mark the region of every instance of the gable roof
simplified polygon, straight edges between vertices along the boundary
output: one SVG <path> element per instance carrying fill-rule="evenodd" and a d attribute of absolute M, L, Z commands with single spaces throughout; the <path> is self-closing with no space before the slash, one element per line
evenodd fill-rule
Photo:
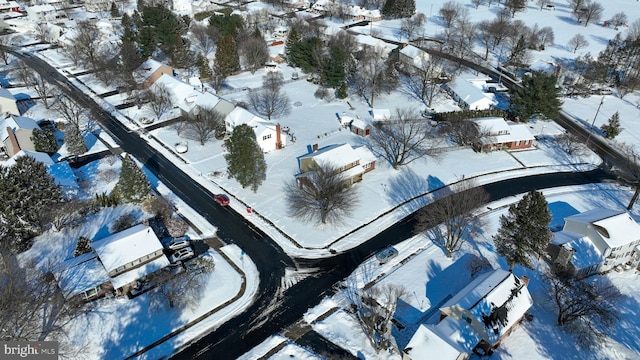
<path fill-rule="evenodd" d="M 564 231 L 560 231 L 555 234 L 551 241 L 553 244 L 574 250 L 574 252 L 571 258 L 571 264 L 578 270 L 586 268 L 603 262 L 604 258 L 601 252 L 588 237 L 580 234 L 576 234 Z"/>
<path fill-rule="evenodd" d="M 137 72 L 143 79 L 146 79 L 162 66 L 169 66 L 162 63 L 151 58 L 150 58 L 146 60 L 138 67 Z"/>
<path fill-rule="evenodd" d="M 404 352 L 412 359 L 418 360 L 425 359 L 452 360 L 457 360 L 459 355 L 465 352 L 456 342 L 450 342 L 450 334 L 439 334 L 440 327 L 444 331 L 446 326 L 436 325 L 437 326 L 421 324 L 405 348 Z"/>
<path fill-rule="evenodd" d="M 0 140 L 4 141 L 8 136 L 7 128 L 11 128 L 14 132 L 20 129 L 25 129 L 29 130 L 40 129 L 36 121 L 28 117 L 18 116 L 10 114 L 2 119 L 0 119 Z"/>
<path fill-rule="evenodd" d="M 60 288 L 66 297 L 71 297 L 98 286 L 105 283 L 110 280 L 109 276 L 93 251 L 67 260 L 63 262 L 58 271 L 54 271 L 54 275 Z"/>
<path fill-rule="evenodd" d="M 0 97 L 9 99 L 15 101 L 16 101 L 16 99 L 14 95 L 8 90 L 4 88 L 0 88 Z"/>
<path fill-rule="evenodd" d="M 454 92 L 458 97 L 472 108 L 479 105 L 485 105 L 488 107 L 496 104 L 496 101 L 486 96 L 484 92 L 478 88 L 468 81 L 459 77 L 457 77 L 445 85 Z"/>
<path fill-rule="evenodd" d="M 91 246 L 98 255 L 105 269 L 108 273 L 122 266 L 147 255 L 163 249 L 162 245 L 151 228 L 143 224 L 139 224 L 125 230 L 118 232 L 100 240 L 93 241 Z"/>
<path fill-rule="evenodd" d="M 318 149 L 318 151 L 303 156 L 299 159 L 306 158 L 312 158 L 319 165 L 326 165 L 337 168 L 359 161 L 361 159 L 351 146 L 352 145 L 346 143 L 344 144 L 334 144 Z"/>
<path fill-rule="evenodd" d="M 54 162 L 48 154 L 44 153 L 25 150 L 21 150 L 5 162 L 7 166 L 14 166 L 18 158 L 25 156 L 29 156 L 33 158 L 37 161 L 47 166 L 47 167 L 54 164 Z"/>
<path fill-rule="evenodd" d="M 482 117 L 484 118 L 479 118 L 469 119 L 473 122 L 480 128 L 487 131 L 491 134 L 498 134 L 502 132 L 510 133 L 511 128 L 505 119 L 501 117 Z"/>
<path fill-rule="evenodd" d="M 567 217 L 565 220 L 573 221 L 595 225 L 595 227 L 602 239 L 609 247 L 613 248 L 633 242 L 640 239 L 640 226 L 625 210 L 615 210 L 602 208 L 598 208 L 582 213 Z"/>

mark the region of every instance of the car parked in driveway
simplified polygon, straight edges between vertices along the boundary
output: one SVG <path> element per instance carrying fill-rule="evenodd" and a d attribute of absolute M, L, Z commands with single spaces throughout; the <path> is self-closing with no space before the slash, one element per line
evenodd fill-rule
<path fill-rule="evenodd" d="M 195 253 L 194 253 L 193 249 L 189 246 L 175 251 L 170 257 L 169 259 L 171 263 L 176 263 L 180 261 L 183 261 L 190 258 L 194 256 Z"/>
<path fill-rule="evenodd" d="M 380 264 L 383 264 L 387 262 L 391 259 L 398 255 L 398 251 L 393 247 L 389 246 L 379 251 L 375 254 L 376 259 L 378 260 Z"/>
<path fill-rule="evenodd" d="M 229 204 L 230 202 L 230 201 L 229 197 L 225 194 L 217 194 L 213 196 L 214 201 L 215 201 L 222 206 L 225 206 Z"/>
<path fill-rule="evenodd" d="M 166 243 L 166 248 L 172 250 L 178 250 L 186 247 L 189 246 L 189 240 L 185 237 L 181 237 L 177 238 L 173 238 Z"/>

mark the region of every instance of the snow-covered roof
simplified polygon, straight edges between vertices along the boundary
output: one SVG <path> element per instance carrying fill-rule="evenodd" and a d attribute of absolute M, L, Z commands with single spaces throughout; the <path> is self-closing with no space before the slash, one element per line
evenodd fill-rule
<path fill-rule="evenodd" d="M 501 269 L 497 269 L 480 275 L 443 305 L 441 309 L 457 307 L 467 310 L 477 319 L 481 322 L 496 310 L 497 317 L 500 321 L 499 325 L 485 323 L 486 331 L 493 344 L 503 334 L 515 324 L 533 304 L 531 297 L 524 283 L 510 272 Z M 496 325 L 499 329 L 498 335 L 492 330 Z"/>
<path fill-rule="evenodd" d="M 587 236 L 585 236 L 564 231 L 561 231 L 554 234 L 552 241 L 553 244 L 565 247 L 566 248 L 575 250 L 575 251 L 571 259 L 571 263 L 577 270 L 582 269 L 604 262 L 604 257 L 600 251 Z"/>
<path fill-rule="evenodd" d="M 36 121 L 30 118 L 20 116 L 12 115 L 7 115 L 4 119 L 0 119 L 0 140 L 4 141 L 8 136 L 7 128 L 11 128 L 14 132 L 20 129 L 28 129 L 26 130 L 40 129 Z"/>
<path fill-rule="evenodd" d="M 458 98 L 465 102 L 471 110 L 478 109 L 476 110 L 487 109 L 491 106 L 496 104 L 496 101 L 486 96 L 483 91 L 466 80 L 459 77 L 457 77 L 445 85 L 456 94 Z"/>
<path fill-rule="evenodd" d="M 262 120 L 261 118 L 253 114 L 247 110 L 243 108 L 239 107 L 235 107 L 226 117 L 226 121 L 233 127 L 243 124 L 249 124 L 253 122 L 251 121 L 258 120 Z"/>
<path fill-rule="evenodd" d="M 156 60 L 150 58 L 146 60 L 138 67 L 137 72 L 144 79 L 146 79 L 162 66 L 166 66 L 166 65 Z"/>
<path fill-rule="evenodd" d="M 9 99 L 15 101 L 16 99 L 14 95 L 8 90 L 3 88 L 0 88 L 0 97 Z"/>
<path fill-rule="evenodd" d="M 16 164 L 17 159 L 23 156 L 29 156 L 33 158 L 37 161 L 44 164 L 44 165 L 49 166 L 54 164 L 54 162 L 49 155 L 45 153 L 25 150 L 21 150 L 12 157 L 6 161 L 6 166 L 10 167 Z"/>
<path fill-rule="evenodd" d="M 360 159 L 360 164 L 364 164 L 372 162 L 376 160 L 376 156 L 365 146 L 363 145 L 361 146 L 355 147 L 354 150 L 357 155 Z"/>
<path fill-rule="evenodd" d="M 460 355 L 464 350 L 457 345 L 457 342 L 449 343 L 450 334 L 444 336 L 437 333 L 441 324 L 436 326 L 421 324 L 405 348 L 404 352 L 412 359 L 418 360 L 425 359 L 452 360 L 457 360 Z M 445 326 L 442 326 L 442 330 L 451 329 Z"/>
<path fill-rule="evenodd" d="M 151 86 L 152 89 L 159 86 L 165 86 L 171 95 L 173 105 L 177 106 L 188 113 L 196 105 L 196 101 L 202 93 L 195 89 L 194 86 L 184 82 L 168 74 L 162 74 Z"/>
<path fill-rule="evenodd" d="M 47 4 L 43 5 L 36 5 L 27 7 L 27 11 L 29 12 L 36 13 L 43 13 L 52 12 L 56 11 L 54 6 Z"/>
<path fill-rule="evenodd" d="M 151 228 L 143 224 L 139 224 L 124 230 L 116 233 L 103 239 L 97 240 L 92 242 L 92 247 L 98 255 L 105 269 L 110 272 L 126 264 L 130 263 L 147 255 L 163 249 L 162 245 Z"/>
<path fill-rule="evenodd" d="M 360 158 L 355 150 L 349 145 L 351 144 L 336 144 L 327 146 L 317 150 L 317 152 L 306 155 L 300 158 L 310 157 L 313 158 L 316 163 L 321 166 L 324 165 L 328 165 L 334 168 L 339 168 L 343 166 L 357 162 Z"/>
<path fill-rule="evenodd" d="M 414 58 L 418 56 L 428 55 L 427 53 L 420 49 L 412 45 L 407 45 L 402 50 L 401 48 L 400 53 L 404 55 L 413 59 Z"/>
<path fill-rule="evenodd" d="M 486 117 L 480 118 L 471 119 L 479 128 L 488 132 L 492 135 L 496 135 L 502 133 L 510 133 L 511 128 L 505 119 L 501 117 Z"/>
<path fill-rule="evenodd" d="M 386 121 L 390 119 L 391 119 L 391 111 L 388 109 L 374 108 L 369 111 L 369 112 L 372 117 L 374 121 Z"/>
<path fill-rule="evenodd" d="M 640 226 L 625 210 L 615 210 L 602 208 L 598 208 L 582 213 L 570 216 L 565 219 L 566 220 L 592 224 L 606 231 L 598 231 L 603 241 L 605 241 L 610 248 L 614 248 L 620 246 L 633 242 L 640 239 Z"/>
<path fill-rule="evenodd" d="M 110 280 L 109 276 L 93 251 L 67 260 L 63 262 L 58 271 L 54 271 L 54 275 L 60 288 L 66 297 L 71 297 L 98 286 L 105 283 Z"/>
<path fill-rule="evenodd" d="M 166 267 L 170 265 L 170 264 L 166 256 L 164 255 L 143 265 L 129 270 L 115 277 L 111 278 L 111 281 L 115 289 L 117 289 L 152 273 Z"/>
<path fill-rule="evenodd" d="M 350 121 L 349 122 L 350 125 L 357 128 L 361 129 L 365 129 L 367 127 L 368 123 L 363 120 L 359 118 L 355 118 Z M 341 119 L 342 121 L 342 118 Z"/>

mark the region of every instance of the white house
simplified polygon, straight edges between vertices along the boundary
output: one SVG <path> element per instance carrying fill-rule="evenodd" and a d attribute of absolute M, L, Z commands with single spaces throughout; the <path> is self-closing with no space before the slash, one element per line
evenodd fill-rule
<path fill-rule="evenodd" d="M 376 156 L 364 146 L 354 148 L 349 144 L 335 144 L 320 148 L 314 143 L 311 153 L 298 157 L 300 172 L 299 178 L 304 178 L 306 173 L 314 171 L 317 166 L 329 166 L 342 174 L 347 181 L 351 184 L 361 181 L 364 174 L 375 169 Z"/>
<path fill-rule="evenodd" d="M 8 115 L 1 119 L 0 120 L 0 151 L 4 152 L 8 157 L 12 157 L 21 150 L 26 150 L 35 151 L 35 145 L 31 138 L 35 130 L 40 130 L 40 128 L 37 124 L 36 121 L 30 118 L 13 115 Z"/>
<path fill-rule="evenodd" d="M 15 97 L 11 92 L 6 89 L 0 87 L 0 113 L 7 113 L 12 114 L 17 116 L 21 115 L 18 109 L 17 105 L 17 101 Z"/>
<path fill-rule="evenodd" d="M 475 353 L 479 355 L 490 354 L 503 338 L 509 335 L 514 327 L 520 322 L 533 303 L 527 288 L 529 278 L 520 279 L 510 272 L 501 269 L 497 269 L 479 275 L 470 283 L 440 307 L 441 314 L 439 323 L 435 325 L 433 333 L 443 337 L 444 342 L 450 347 L 448 358 L 453 359 L 464 358 L 463 354 Z M 412 360 L 420 358 L 411 356 Z"/>
<path fill-rule="evenodd" d="M 640 259 L 640 226 L 627 211 L 599 208 L 564 218 L 563 230 L 555 234 L 550 250 L 555 249 L 551 258 L 558 264 L 564 266 L 570 265 L 578 276 L 587 276 L 599 272 L 605 272 L 615 268 L 628 268 L 632 266 L 637 266 Z"/>
<path fill-rule="evenodd" d="M 400 50 L 400 62 L 404 65 L 410 68 L 413 67 L 420 69 L 424 69 L 426 63 L 430 62 L 430 55 L 426 52 L 412 45 L 408 45 Z"/>
<path fill-rule="evenodd" d="M 46 4 L 47 5 L 38 5 L 30 6 L 26 8 L 27 16 L 28 19 L 36 23 L 44 23 L 54 21 L 56 18 L 57 12 L 54 6 Z"/>
<path fill-rule="evenodd" d="M 449 327 L 449 321 L 443 321 L 436 325 L 428 324 L 421 324 L 403 351 L 403 360 L 419 360 L 426 359 L 449 360 L 463 360 L 469 358 L 470 355 L 465 348 L 461 346 L 459 342 L 452 341 L 452 333 L 456 333 L 457 329 Z"/>
<path fill-rule="evenodd" d="M 528 126 L 520 123 L 508 122 L 503 117 L 486 117 L 480 118 L 468 119 L 475 124 L 480 132 L 485 135 L 474 145 L 478 151 L 482 151 L 499 150 L 505 148 L 512 150 L 530 148 L 533 144 L 535 139 L 534 135 L 530 132 Z"/>
<path fill-rule="evenodd" d="M 498 104 L 494 99 L 486 94 L 480 89 L 472 84 L 468 81 L 457 76 L 455 79 L 444 85 L 444 87 L 452 97 L 463 109 L 476 110 L 484 110 L 489 109 Z"/>
<path fill-rule="evenodd" d="M 256 134 L 256 140 L 264 152 L 267 152 L 285 147 L 287 144 L 287 137 L 282 135 L 282 131 L 280 125 L 264 119 L 255 115 L 243 108 L 239 107 L 235 107 L 228 115 L 225 119 L 225 125 L 229 133 L 231 133 L 235 127 L 242 124 L 246 124 L 254 129 L 254 133 Z"/>
<path fill-rule="evenodd" d="M 376 50 L 376 52 L 386 59 L 389 55 L 397 46 L 384 41 L 369 35 L 358 34 L 355 37 L 356 42 L 359 46 L 360 50 L 367 48 L 372 48 Z"/>

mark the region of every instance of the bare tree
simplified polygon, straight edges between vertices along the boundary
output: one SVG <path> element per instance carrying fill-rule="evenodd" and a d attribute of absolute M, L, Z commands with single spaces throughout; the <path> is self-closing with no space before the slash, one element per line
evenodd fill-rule
<path fill-rule="evenodd" d="M 524 11 L 526 8 L 526 0 L 504 0 L 504 6 L 506 10 L 510 12 L 511 16 L 514 17 L 516 12 Z"/>
<path fill-rule="evenodd" d="M 16 73 L 16 77 L 28 87 L 34 90 L 47 109 L 49 108 L 48 97 L 51 95 L 52 87 L 42 74 L 31 69 L 24 60 L 20 60 L 15 63 L 14 72 Z"/>
<path fill-rule="evenodd" d="M 443 20 L 444 24 L 446 28 L 450 28 L 458 17 L 463 8 L 463 5 L 453 0 L 451 0 L 444 3 L 440 9 L 439 13 Z"/>
<path fill-rule="evenodd" d="M 56 99 L 56 101 L 52 104 L 52 108 L 71 125 L 79 129 L 81 128 L 81 125 L 87 121 L 87 113 L 86 109 L 78 104 L 74 101 L 69 98 L 65 95 L 59 94 Z"/>
<path fill-rule="evenodd" d="M 578 11 L 582 8 L 583 8 L 588 0 L 568 0 L 569 7 L 570 7 L 573 13 L 579 12 Z"/>
<path fill-rule="evenodd" d="M 437 144 L 433 138 L 430 125 L 413 109 L 397 109 L 391 121 L 377 122 L 370 136 L 370 142 L 375 151 L 381 154 L 396 170 L 400 166 L 408 164 L 418 159 L 428 155 L 433 157 L 437 154 L 435 149 Z"/>
<path fill-rule="evenodd" d="M 385 92 L 389 92 L 397 86 L 398 75 L 388 58 L 383 48 L 367 47 L 357 55 L 354 65 L 348 75 L 351 85 L 359 96 L 363 96 L 368 103 L 370 107 L 373 107 L 375 98 Z"/>
<path fill-rule="evenodd" d="M 483 4 L 485 0 L 471 0 L 471 2 L 474 6 L 476 10 L 477 8 L 478 10 L 479 6 Z"/>
<path fill-rule="evenodd" d="M 194 22 L 191 29 L 191 34 L 195 45 L 205 56 L 209 54 L 214 49 L 215 45 L 215 41 L 219 35 L 216 27 L 199 24 Z"/>
<path fill-rule="evenodd" d="M 249 92 L 248 99 L 250 106 L 259 114 L 265 116 L 270 120 L 274 117 L 284 116 L 290 112 L 290 100 L 284 91 L 278 88 L 277 89 L 266 87 L 264 89 L 252 90 Z"/>
<path fill-rule="evenodd" d="M 327 164 L 317 164 L 312 170 L 300 175 L 295 179 L 285 185 L 286 200 L 291 216 L 298 218 L 306 222 L 314 222 L 324 224 L 337 224 L 345 217 L 349 216 L 358 204 L 357 190 L 349 185 L 348 180 L 343 173 Z"/>
<path fill-rule="evenodd" d="M 77 25 L 78 35 L 73 39 L 70 46 L 74 48 L 71 52 L 73 52 L 78 61 L 79 65 L 83 66 L 88 69 L 95 71 L 99 69 L 100 58 L 98 48 L 100 36 L 100 32 L 95 21 L 89 20 L 78 20 Z"/>
<path fill-rule="evenodd" d="M 566 132 L 562 134 L 555 137 L 555 139 L 561 149 L 565 151 L 568 155 L 575 156 L 581 156 L 587 154 L 587 149 L 583 143 L 580 138 L 573 134 Z"/>
<path fill-rule="evenodd" d="M 614 305 L 622 296 L 618 289 L 603 276 L 597 276 L 589 278 L 576 278 L 566 274 L 553 274 L 547 273 L 545 277 L 549 297 L 555 304 L 558 310 L 557 324 L 565 327 L 575 335 L 579 345 L 589 348 L 602 344 L 605 340 L 609 331 L 613 329 L 619 318 Z"/>
<path fill-rule="evenodd" d="M 8 46 L 10 46 L 10 38 L 7 36 L 0 36 L 0 58 L 6 66 L 7 65 L 9 64 L 9 58 L 10 54 L 8 50 Z"/>
<path fill-rule="evenodd" d="M 402 18 L 401 23 L 400 32 L 401 36 L 405 36 L 407 39 L 407 41 L 411 41 L 415 35 L 422 35 L 423 30 L 423 26 L 426 20 L 426 16 L 422 13 L 418 13 L 409 18 Z"/>
<path fill-rule="evenodd" d="M 156 116 L 157 120 L 160 120 L 161 116 L 172 107 L 171 95 L 168 88 L 163 84 L 159 83 L 155 84 L 144 92 L 143 98 L 147 100 L 149 105 Z"/>
<path fill-rule="evenodd" d="M 225 131 L 224 115 L 220 113 L 212 108 L 203 107 L 198 109 L 197 113 L 187 121 L 188 125 L 187 125 L 191 135 L 202 145 L 215 137 L 220 137 L 224 135 Z"/>
<path fill-rule="evenodd" d="M 601 19 L 604 9 L 601 4 L 591 0 L 587 0 L 587 1 L 584 7 L 585 11 L 579 11 L 584 13 L 585 28 L 590 22 L 597 23 Z"/>
<path fill-rule="evenodd" d="M 628 23 L 628 19 L 626 14 L 623 12 L 619 12 L 615 14 L 614 14 L 610 21 L 611 25 L 614 26 L 615 30 L 618 30 L 618 27 L 624 25 Z"/>
<path fill-rule="evenodd" d="M 482 188 L 472 181 L 463 181 L 439 191 L 437 199 L 431 206 L 421 209 L 417 216 L 418 222 L 416 226 L 416 232 L 429 232 L 444 249 L 447 257 L 451 257 L 453 253 L 459 250 L 464 243 L 481 230 L 482 224 L 481 219 L 473 211 L 489 201 L 489 194 Z"/>
<path fill-rule="evenodd" d="M 635 40 L 639 38 L 640 38 L 640 19 L 636 19 L 636 20 L 632 22 L 629 26 L 627 30 L 627 37 L 631 40 Z"/>
<path fill-rule="evenodd" d="M 46 269 L 54 267 L 45 265 L 45 271 L 34 263 L 25 264 L 21 266 L 15 258 L 7 256 L 0 258 L 0 278 L 2 282 L 0 289 L 0 317 L 2 324 L 2 340 L 31 340 L 62 340 L 64 333 L 64 326 L 78 316 L 82 314 L 81 303 L 73 299 L 67 300 L 60 289 L 51 272 Z"/>
<path fill-rule="evenodd" d="M 181 271 L 175 274 L 169 271 L 161 271 L 155 280 L 161 284 L 152 290 L 150 298 L 151 302 L 150 306 L 152 311 L 161 311 L 165 309 L 163 305 L 168 304 L 170 308 L 191 309 L 195 309 L 198 305 L 206 287 L 206 281 L 209 275 L 214 271 L 215 265 L 212 257 L 208 256 L 200 256 L 188 262 L 187 271 Z"/>
<path fill-rule="evenodd" d="M 461 146 L 465 146 L 472 145 L 484 138 L 489 137 L 487 129 L 481 129 L 473 122 L 467 119 L 452 119 L 441 123 L 439 130 L 440 134 L 448 136 Z"/>
<path fill-rule="evenodd" d="M 360 281 L 357 279 L 349 278 L 346 282 L 345 294 L 350 303 L 350 307 L 349 311 L 357 321 L 371 345 L 377 353 L 383 350 L 397 350 L 397 346 L 391 333 L 393 326 L 391 321 L 396 311 L 397 302 L 406 292 L 405 288 L 391 284 L 374 286 L 366 280 Z"/>
<path fill-rule="evenodd" d="M 569 48 L 573 50 L 573 53 L 576 53 L 577 50 L 588 47 L 589 43 L 586 39 L 582 34 L 578 33 L 569 40 L 568 44 L 567 44 Z"/>
<path fill-rule="evenodd" d="M 439 76 L 443 73 L 443 62 L 442 58 L 431 56 L 430 59 L 421 61 L 420 63 L 414 66 L 410 66 L 406 84 L 410 91 L 414 94 L 424 103 L 429 107 L 431 107 L 434 98 L 440 88 Z"/>
<path fill-rule="evenodd" d="M 246 37 L 241 41 L 239 43 L 238 50 L 252 74 L 269 60 L 269 50 L 266 42 L 262 36 L 251 35 Z"/>
<path fill-rule="evenodd" d="M 539 32 L 538 33 L 538 50 L 543 50 L 548 46 L 550 46 L 554 44 L 554 33 L 552 28 L 548 26 L 541 28 Z"/>

